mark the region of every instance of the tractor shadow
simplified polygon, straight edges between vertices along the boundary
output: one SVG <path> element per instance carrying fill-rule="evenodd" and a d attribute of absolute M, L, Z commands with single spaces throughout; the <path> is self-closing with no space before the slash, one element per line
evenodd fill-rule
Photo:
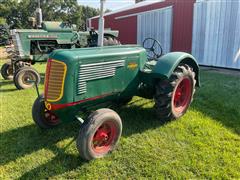
<path fill-rule="evenodd" d="M 1 79 L 0 82 L 0 93 L 9 92 L 17 91 L 16 87 L 14 86 L 14 82 L 11 80 L 5 80 Z"/>
<path fill-rule="evenodd" d="M 70 147 L 75 146 L 75 141 L 79 131 L 80 125 L 77 121 L 71 123 L 65 124 L 50 130 L 42 130 L 37 127 L 34 124 L 23 127 L 9 131 L 1 133 L 1 145 L 0 150 L 1 154 L 0 161 L 0 166 L 4 165 L 10 162 L 12 162 L 24 156 L 38 151 L 42 149 L 46 149 L 50 151 L 56 155 L 51 160 L 46 163 L 39 166 L 27 172 L 21 176 L 21 179 L 29 179 L 36 178 L 43 179 L 70 171 L 80 167 L 87 162 L 80 158 L 79 153 L 70 154 L 65 151 Z M 146 105 L 151 102 L 145 102 L 139 105 L 135 105 L 135 102 L 130 102 L 129 105 L 116 109 L 123 121 L 123 131 L 122 136 L 126 137 L 136 133 L 140 133 L 145 131 L 149 129 L 153 129 L 163 125 L 164 124 L 156 120 L 154 114 L 154 110 L 151 108 L 142 108 Z M 65 147 L 58 147 L 57 143 L 69 138 L 72 139 Z"/>
<path fill-rule="evenodd" d="M 191 104 L 191 108 L 202 113 L 207 117 L 209 117 L 218 122 L 235 133 L 240 135 L 240 108 L 239 104 L 240 90 L 240 81 L 239 77 L 229 76 L 224 75 L 210 72 L 206 72 L 202 71 L 201 87 L 196 89 L 197 90 L 194 99 L 193 103 Z M 218 79 L 219 81 L 215 80 Z"/>

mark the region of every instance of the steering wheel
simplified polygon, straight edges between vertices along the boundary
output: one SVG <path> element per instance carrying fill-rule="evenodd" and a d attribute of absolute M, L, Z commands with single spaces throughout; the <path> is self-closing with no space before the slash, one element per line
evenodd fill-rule
<path fill-rule="evenodd" d="M 159 58 L 163 53 L 163 50 L 161 45 L 159 41 L 155 39 L 151 38 L 146 38 L 143 42 L 143 47 L 146 49 L 148 58 L 151 60 L 155 59 L 155 60 Z"/>
<path fill-rule="evenodd" d="M 72 38 L 71 39 L 72 43 L 78 46 L 80 46 L 79 40 L 80 38 L 80 36 L 78 32 L 74 32 L 74 34 Z"/>

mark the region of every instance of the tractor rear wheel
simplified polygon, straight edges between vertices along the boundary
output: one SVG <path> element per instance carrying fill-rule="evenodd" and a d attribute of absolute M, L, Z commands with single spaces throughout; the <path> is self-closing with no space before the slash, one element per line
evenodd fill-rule
<path fill-rule="evenodd" d="M 81 126 L 80 130 L 79 135 L 76 142 L 78 151 L 79 151 L 80 155 L 83 159 L 90 160 L 103 157 L 113 150 L 116 146 L 120 138 L 122 130 L 122 124 L 121 119 L 118 114 L 114 111 L 110 109 L 100 109 L 90 114 L 87 121 Z"/>
<path fill-rule="evenodd" d="M 46 108 L 44 100 L 43 95 L 40 95 L 35 101 L 32 107 L 32 117 L 37 126 L 43 129 L 47 129 L 52 128 L 58 125 L 60 122 L 59 118 L 53 113 Z"/>
<path fill-rule="evenodd" d="M 15 85 L 19 90 L 21 89 L 25 89 L 33 87 L 35 85 L 35 81 L 38 85 L 40 82 L 40 76 L 38 72 L 33 68 L 28 66 L 24 67 L 23 67 L 17 70 L 14 76 L 14 81 Z"/>
<path fill-rule="evenodd" d="M 121 44 L 120 41 L 118 41 L 115 37 L 111 36 L 105 36 L 104 39 L 104 46 L 109 46 L 120 45 Z"/>
<path fill-rule="evenodd" d="M 156 86 L 156 92 L 154 97 L 155 103 L 156 112 L 159 119 L 163 121 L 166 121 L 179 118 L 185 114 L 188 108 L 192 101 L 195 90 L 195 86 L 196 82 L 195 77 L 195 73 L 192 68 L 185 64 L 182 64 L 177 67 L 172 75 L 169 80 L 159 81 Z"/>
<path fill-rule="evenodd" d="M 10 62 L 3 64 L 1 68 L 1 73 L 2 77 L 6 80 L 10 80 L 13 79 L 13 69 Z"/>

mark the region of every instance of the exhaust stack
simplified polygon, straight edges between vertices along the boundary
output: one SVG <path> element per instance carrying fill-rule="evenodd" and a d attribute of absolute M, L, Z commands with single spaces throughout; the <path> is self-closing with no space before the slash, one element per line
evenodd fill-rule
<path fill-rule="evenodd" d="M 102 47 L 103 46 L 104 32 L 104 20 L 105 22 L 104 17 L 104 7 L 106 0 L 100 0 L 101 5 L 100 10 L 99 24 L 98 37 L 98 46 Z"/>
<path fill-rule="evenodd" d="M 42 11 L 40 5 L 40 0 L 38 0 L 38 7 L 35 12 L 36 14 L 36 24 L 37 28 L 42 28 Z"/>

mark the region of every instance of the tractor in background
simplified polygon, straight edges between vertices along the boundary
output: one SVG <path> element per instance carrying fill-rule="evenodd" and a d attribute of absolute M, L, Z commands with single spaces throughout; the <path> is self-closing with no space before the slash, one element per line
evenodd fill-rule
<path fill-rule="evenodd" d="M 68 49 L 77 48 L 92 47 L 96 47 L 98 42 L 98 32 L 91 28 L 89 31 L 78 31 L 77 26 L 69 22 L 42 21 L 42 11 L 40 7 L 40 1 L 38 1 L 38 7 L 35 12 L 35 17 L 29 17 L 29 21 L 32 21 L 32 26 L 36 29 L 17 29 L 11 30 L 11 38 L 13 42 L 14 48 L 8 49 L 11 59 L 11 61 L 4 64 L 1 68 L 1 74 L 4 79 L 13 79 L 15 86 L 19 89 L 25 89 L 34 86 L 33 82 L 40 82 L 40 76 L 38 72 L 30 65 L 37 63 L 46 62 L 50 53 L 54 50 L 59 49 Z M 118 31 L 113 31 L 109 29 L 104 29 L 104 37 L 103 41 L 105 46 L 119 45 L 120 43 L 117 39 L 118 35 Z"/>
<path fill-rule="evenodd" d="M 54 50 L 59 49 L 84 48 L 82 47 L 93 47 L 97 46 L 98 36 L 98 32 L 93 30 L 87 31 L 85 32 L 77 31 L 75 25 L 69 25 L 68 23 L 60 22 L 42 22 L 42 29 L 15 29 L 11 31 L 11 35 L 14 47 L 9 53 L 11 58 L 11 61 L 4 64 L 1 69 L 1 74 L 4 79 L 13 79 L 17 89 L 24 89 L 32 87 L 35 84 L 31 82 L 31 80 L 35 81 L 40 82 L 40 76 L 38 72 L 30 65 L 37 63 L 46 62 L 50 53 Z M 108 46 L 113 45 L 117 45 L 121 43 L 117 39 L 118 35 L 118 31 L 105 30 L 104 35 L 104 45 Z"/>
<path fill-rule="evenodd" d="M 99 36 L 98 47 L 60 50 L 54 50 L 49 57 L 47 64 L 44 87 L 44 93 L 38 96 L 32 107 L 32 117 L 37 126 L 44 129 L 52 128 L 57 126 L 62 123 L 66 123 L 75 120 L 81 122 L 79 133 L 76 143 L 78 151 L 83 159 L 90 160 L 103 157 L 114 150 L 120 138 L 122 131 L 122 122 L 120 116 L 114 111 L 108 108 L 112 104 L 116 104 L 120 105 L 129 101 L 134 96 L 138 96 L 150 99 L 154 99 L 157 117 L 159 120 L 166 121 L 182 117 L 187 111 L 193 99 L 196 87 L 200 85 L 199 70 L 197 62 L 193 56 L 187 53 L 181 52 L 174 52 L 163 55 L 160 44 L 156 39 L 149 38 L 144 41 L 143 47 L 137 45 L 103 46 L 104 33 L 103 8 L 105 0 L 101 0 L 101 13 L 99 23 Z M 89 113 L 89 115 L 86 119 L 80 114 Z"/>

